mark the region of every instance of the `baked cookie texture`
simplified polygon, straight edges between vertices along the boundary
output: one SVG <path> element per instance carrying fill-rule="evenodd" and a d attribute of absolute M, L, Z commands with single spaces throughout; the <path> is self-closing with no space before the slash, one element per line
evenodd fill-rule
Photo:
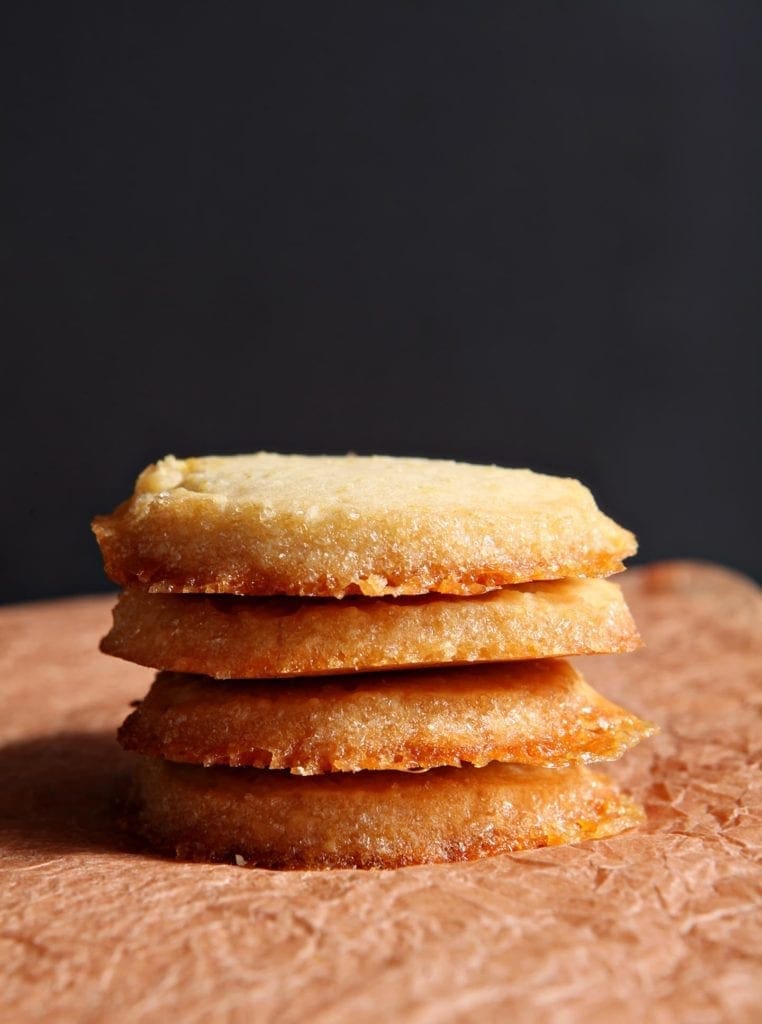
<path fill-rule="evenodd" d="M 147 696 L 118 731 L 124 748 L 178 762 L 280 769 L 303 775 L 366 770 L 410 770 L 469 764 L 480 768 L 492 761 L 557 767 L 615 759 L 654 731 L 654 727 L 602 697 L 569 664 L 559 659 L 315 680 L 218 682 L 198 676 L 160 673 Z"/>
<path fill-rule="evenodd" d="M 150 691 L 118 730 L 121 744 L 136 755 L 126 813 L 135 831 L 156 848 L 179 857 L 283 868 L 368 868 L 451 861 L 613 835 L 640 822 L 642 810 L 587 764 L 616 758 L 656 728 L 600 696 L 561 656 L 633 650 L 641 641 L 618 587 L 603 579 L 636 550 L 634 537 L 602 513 L 582 483 L 523 470 L 381 456 L 291 456 L 260 454 L 162 460 L 140 473 L 132 497 L 93 524 L 109 576 L 124 587 L 103 651 L 161 670 Z"/>
<path fill-rule="evenodd" d="M 262 453 L 182 459 L 168 456 L 140 473 L 133 496 L 110 515 L 95 518 L 93 526 L 109 577 L 122 586 L 141 586 L 155 592 L 327 597 L 409 595 L 433 592 L 468 596 L 513 583 L 584 576 L 601 577 L 622 569 L 622 559 L 636 552 L 635 537 L 601 513 L 588 490 L 580 482 L 527 471 L 435 460 L 373 456 L 303 456 Z"/>
<path fill-rule="evenodd" d="M 132 827 L 158 849 L 184 859 L 225 861 L 269 868 L 394 868 L 412 864 L 471 860 L 481 856 L 612 836 L 641 822 L 643 811 L 602 777 L 583 767 L 552 769 L 493 763 L 483 768 L 438 768 L 422 774 L 377 771 L 301 777 L 270 770 L 175 764 L 158 758 L 140 757 L 134 774 L 130 816 Z"/>
<path fill-rule="evenodd" d="M 640 637 L 618 586 L 602 579 L 526 583 L 466 598 L 435 595 L 401 598 L 307 599 L 155 594 L 133 587 L 123 592 L 114 610 L 114 626 L 100 644 L 104 652 L 153 668 L 206 675 L 220 679 L 307 676 L 419 666 L 532 659 L 630 651 L 640 646 Z"/>

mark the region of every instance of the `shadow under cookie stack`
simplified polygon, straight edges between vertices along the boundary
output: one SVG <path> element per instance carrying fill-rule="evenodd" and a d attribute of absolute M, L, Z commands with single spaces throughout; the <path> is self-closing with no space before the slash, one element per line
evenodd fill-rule
<path fill-rule="evenodd" d="M 124 588 L 101 650 L 160 671 L 148 694 L 119 730 L 120 743 L 136 754 L 127 811 L 132 828 L 155 848 L 176 856 L 273 868 L 387 867 L 449 861 L 614 835 L 642 821 L 642 809 L 587 764 L 616 759 L 655 728 L 597 694 L 563 657 L 634 650 L 640 641 L 620 589 L 604 579 L 635 551 L 634 537 L 603 515 L 580 482 L 522 471 L 417 458 L 257 455 L 163 460 L 143 471 L 129 500 L 93 523 L 109 577 Z"/>

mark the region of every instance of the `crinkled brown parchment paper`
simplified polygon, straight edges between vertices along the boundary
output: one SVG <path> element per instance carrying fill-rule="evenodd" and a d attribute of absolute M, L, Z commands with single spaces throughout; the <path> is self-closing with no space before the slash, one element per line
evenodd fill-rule
<path fill-rule="evenodd" d="M 554 1022 L 744 1022 L 762 1019 L 762 809 L 759 757 L 762 746 L 762 610 L 759 590 L 741 577 L 706 565 L 668 564 L 630 571 L 622 578 L 648 646 L 634 655 L 581 660 L 584 672 L 605 694 L 662 725 L 662 732 L 610 770 L 645 803 L 650 817 L 646 828 L 614 840 L 503 857 L 465 865 L 410 868 L 395 872 L 283 873 L 169 862 L 142 852 L 116 830 L 109 801 L 124 758 L 111 738 L 131 699 L 144 695 L 152 673 L 97 654 L 96 642 L 107 626 L 112 598 L 72 600 L 0 610 L 2 785 L 0 789 L 0 1020 L 12 1022 L 44 1021 L 309 1022 Z"/>

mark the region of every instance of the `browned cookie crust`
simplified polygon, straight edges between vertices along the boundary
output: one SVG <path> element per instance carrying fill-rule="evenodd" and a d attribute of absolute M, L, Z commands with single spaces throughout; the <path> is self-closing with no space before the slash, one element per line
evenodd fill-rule
<path fill-rule="evenodd" d="M 600 513 L 589 491 L 577 481 L 512 469 L 433 460 L 382 457 L 291 456 L 262 454 L 180 460 L 169 456 L 139 476 L 134 495 L 112 514 L 96 518 L 93 525 L 110 578 L 124 586 L 142 586 L 157 592 L 191 592 L 326 597 L 400 595 L 433 592 L 467 595 L 518 582 L 585 576 L 604 576 L 622 569 L 622 560 L 636 551 L 634 536 Z"/>
<path fill-rule="evenodd" d="M 135 767 L 131 817 L 134 828 L 156 848 L 184 859 L 229 861 L 271 868 L 393 868 L 411 864 L 468 860 L 488 855 L 612 836 L 642 821 L 642 809 L 604 778 L 584 768 L 550 769 L 494 764 L 481 768 L 439 768 L 423 774 L 367 772 L 298 778 L 282 772 L 180 765 L 154 758 L 139 758 Z"/>
<path fill-rule="evenodd" d="M 157 669 L 203 674 L 220 679 L 312 675 L 443 664 L 531 659 L 629 651 L 640 645 L 639 637 L 618 585 L 604 580 L 560 580 L 516 585 L 469 598 L 432 595 L 402 598 L 307 599 L 155 594 L 133 587 L 122 593 L 114 612 L 114 625 L 100 646 L 104 652 Z"/>
<path fill-rule="evenodd" d="M 601 696 L 565 661 L 540 661 L 314 680 L 220 682 L 197 676 L 161 673 L 148 694 L 120 729 L 119 740 L 125 748 L 177 761 L 290 770 L 300 774 L 487 764 L 495 760 L 535 765 L 564 765 L 615 759 L 655 729 Z"/>

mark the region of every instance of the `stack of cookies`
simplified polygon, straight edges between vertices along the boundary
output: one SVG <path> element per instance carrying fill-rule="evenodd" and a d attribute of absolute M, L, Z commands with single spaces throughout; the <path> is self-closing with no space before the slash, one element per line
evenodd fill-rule
<path fill-rule="evenodd" d="M 578 481 L 489 466 L 384 457 L 310 457 L 260 454 L 180 460 L 169 456 L 140 474 L 132 498 L 93 523 L 109 576 L 124 588 L 102 650 L 160 671 L 150 691 L 118 731 L 122 745 L 136 754 L 128 813 L 135 829 L 155 847 L 178 856 L 272 867 L 385 867 L 458 859 L 614 835 L 642 820 L 642 810 L 587 764 L 617 758 L 654 728 L 597 694 L 563 656 L 631 651 L 640 641 L 618 586 L 605 580 L 635 549 L 634 537 L 602 514 Z"/>

